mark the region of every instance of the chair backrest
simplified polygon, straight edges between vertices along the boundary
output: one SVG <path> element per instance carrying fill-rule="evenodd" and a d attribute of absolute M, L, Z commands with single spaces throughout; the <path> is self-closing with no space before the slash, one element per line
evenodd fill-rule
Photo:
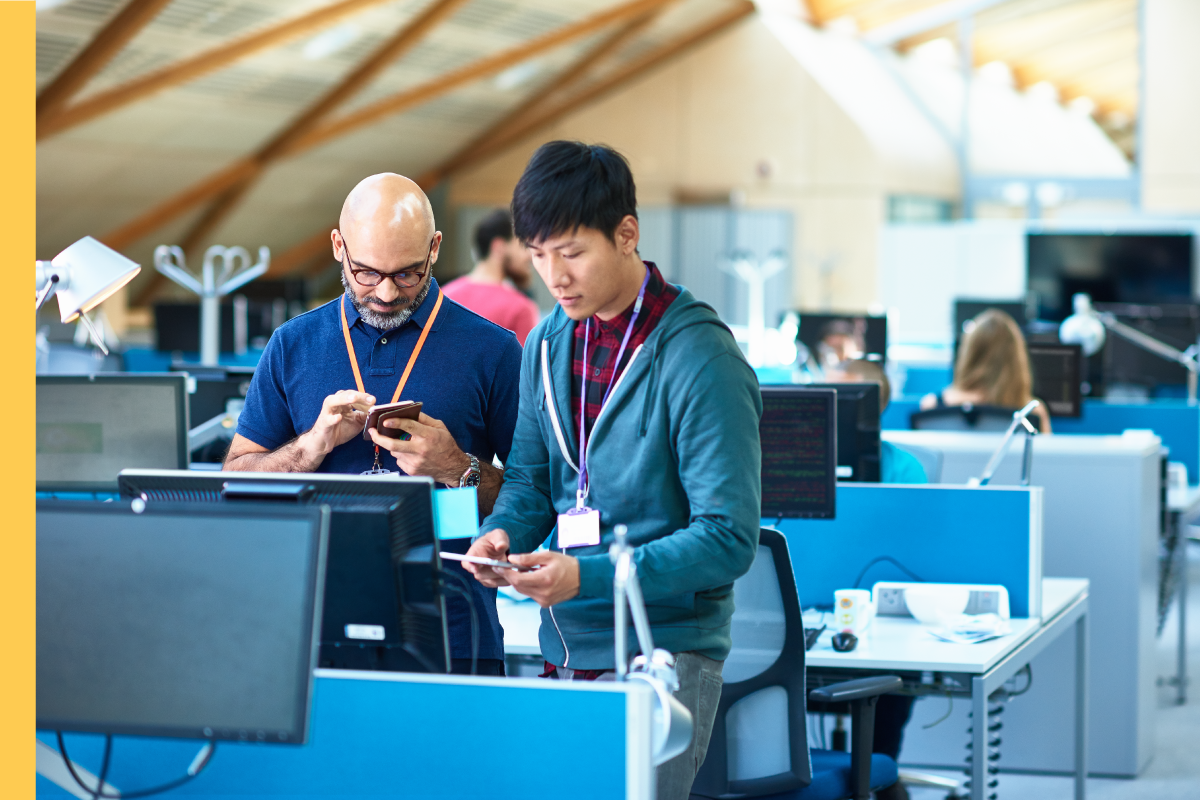
<path fill-rule="evenodd" d="M 926 475 L 927 481 L 932 484 L 940 483 L 944 458 L 944 454 L 938 450 L 915 445 L 890 442 L 893 446 L 910 454 L 919 461 Z"/>
<path fill-rule="evenodd" d="M 1012 422 L 1014 409 L 1006 409 L 992 406 L 974 405 L 967 404 L 962 406 L 946 406 L 913 413 L 910 417 L 910 427 L 915 430 L 945 430 L 982 432 L 1005 431 Z M 1040 428 L 1040 419 L 1035 415 L 1030 415 L 1029 421 Z"/>
<path fill-rule="evenodd" d="M 732 649 L 723 669 L 724 684 L 706 759 L 693 783 L 692 796 L 715 798 L 753 797 L 798 789 L 811 783 L 811 765 L 807 743 L 803 621 L 786 540 L 780 532 L 765 528 L 760 531 L 759 548 L 751 569 L 734 583 L 735 609 L 732 620 Z"/>

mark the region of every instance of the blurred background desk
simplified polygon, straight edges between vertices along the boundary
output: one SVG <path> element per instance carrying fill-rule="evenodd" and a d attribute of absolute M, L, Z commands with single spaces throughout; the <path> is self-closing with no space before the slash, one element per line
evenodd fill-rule
<path fill-rule="evenodd" d="M 1032 663 L 1033 658 L 1074 628 L 1073 752 L 1076 800 L 1083 800 L 1087 773 L 1088 683 L 1088 580 L 1082 579 L 1044 578 L 1043 583 L 1043 619 L 1012 619 L 1012 634 L 979 644 L 953 644 L 934 639 L 917 621 L 910 618 L 878 617 L 860 638 L 859 646 L 850 653 L 835 652 L 830 643 L 833 631 L 826 631 L 806 657 L 810 688 L 871 674 L 899 675 L 905 680 L 905 690 L 919 696 L 970 696 L 972 721 L 970 753 L 988 752 L 999 757 L 1001 748 L 988 746 L 1001 723 L 988 717 L 1002 713 L 1007 694 L 997 691 Z M 982 800 L 992 792 L 987 784 L 995 778 L 987 772 L 993 761 L 989 759 L 970 759 L 972 800 Z"/>

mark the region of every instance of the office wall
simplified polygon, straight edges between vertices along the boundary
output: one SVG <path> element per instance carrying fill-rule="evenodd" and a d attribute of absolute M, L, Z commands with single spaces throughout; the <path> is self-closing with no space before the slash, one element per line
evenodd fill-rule
<path fill-rule="evenodd" d="M 1153 212 L 1200 213 L 1200 147 L 1195 146 L 1200 137 L 1200 49 L 1196 46 L 1200 31 L 1200 4 L 1194 0 L 1142 0 L 1144 11 L 1145 92 L 1141 117 L 1143 172 L 1143 203 L 1145 210 Z"/>
<path fill-rule="evenodd" d="M 504 204 L 530 155 L 542 142 L 563 137 L 611 144 L 631 159 L 642 205 L 662 205 L 690 197 L 731 197 L 743 207 L 791 211 L 794 221 L 791 301 L 798 307 L 865 309 L 877 300 L 876 259 L 888 194 L 939 194 L 952 197 L 956 187 L 952 156 L 939 150 L 932 157 L 942 168 L 930 168 L 929 154 L 916 147 L 913 155 L 925 168 L 906 168 L 897 152 L 883 152 L 856 118 L 803 65 L 762 18 L 756 16 L 616 93 L 577 112 L 454 179 L 450 191 L 452 205 Z M 806 34 L 842 57 L 856 44 L 832 40 L 809 29 Z"/>

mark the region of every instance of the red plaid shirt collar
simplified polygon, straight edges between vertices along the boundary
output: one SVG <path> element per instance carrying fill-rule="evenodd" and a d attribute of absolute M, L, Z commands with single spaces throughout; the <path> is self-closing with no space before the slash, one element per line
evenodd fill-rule
<path fill-rule="evenodd" d="M 621 314 L 606 323 L 593 316 L 587 349 L 588 393 L 586 411 L 589 434 L 600 411 L 602 398 L 615 369 L 624 369 L 639 345 L 645 342 L 680 291 L 677 287 L 667 283 L 653 262 L 644 262 L 651 274 L 637 322 L 620 365 L 610 363 L 620 347 L 621 341 L 633 315 L 633 303 Z M 580 396 L 584 366 L 584 338 L 585 326 L 582 322 L 576 325 L 574 336 L 572 399 L 571 406 L 575 433 L 579 431 Z"/>

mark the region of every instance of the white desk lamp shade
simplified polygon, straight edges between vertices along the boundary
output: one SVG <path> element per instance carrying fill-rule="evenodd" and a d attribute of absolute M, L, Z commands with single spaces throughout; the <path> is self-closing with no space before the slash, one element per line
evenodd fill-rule
<path fill-rule="evenodd" d="M 1106 339 L 1106 331 L 1103 323 L 1093 310 L 1090 298 L 1087 294 L 1076 294 L 1073 299 L 1074 313 L 1062 322 L 1059 332 L 1059 338 L 1065 344 L 1080 344 L 1085 355 L 1090 356 L 1100 351 Z"/>
<path fill-rule="evenodd" d="M 141 266 L 113 250 L 92 237 L 87 236 L 74 243 L 57 255 L 51 262 L 60 279 L 55 292 L 58 298 L 61 321 L 66 324 L 73 321 L 83 312 L 87 312 L 96 307 L 139 274 Z"/>

